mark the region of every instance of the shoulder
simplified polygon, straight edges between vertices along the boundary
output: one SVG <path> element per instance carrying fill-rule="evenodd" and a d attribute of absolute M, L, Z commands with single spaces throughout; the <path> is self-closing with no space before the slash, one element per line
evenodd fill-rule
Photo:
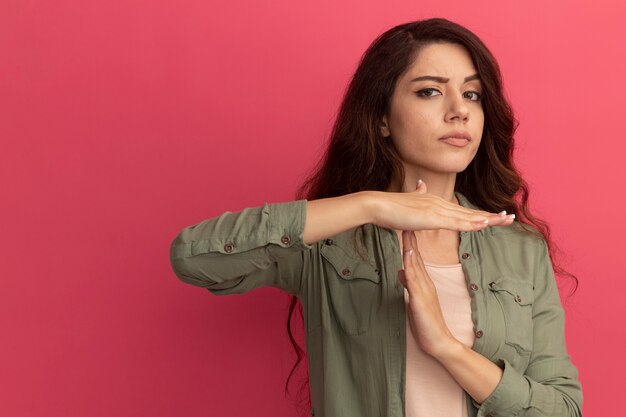
<path fill-rule="evenodd" d="M 526 237 L 530 239 L 540 239 L 542 235 L 539 231 L 534 225 L 520 222 L 516 220 L 511 225 L 507 226 L 493 226 L 489 227 L 489 233 L 495 236 L 500 235 L 513 234 L 517 235 L 521 237 Z"/>
<path fill-rule="evenodd" d="M 525 247 L 530 247 L 539 250 L 546 246 L 545 239 L 543 235 L 536 227 L 530 224 L 514 221 L 510 226 L 493 226 L 486 228 L 485 233 L 486 237 L 500 243 L 504 244 L 515 242 Z"/>

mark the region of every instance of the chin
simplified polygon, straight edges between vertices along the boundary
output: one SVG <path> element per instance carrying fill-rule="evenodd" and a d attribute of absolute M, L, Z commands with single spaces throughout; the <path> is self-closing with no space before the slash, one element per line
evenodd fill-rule
<path fill-rule="evenodd" d="M 458 173 L 464 171 L 468 167 L 472 160 L 467 160 L 467 158 L 462 158 L 462 160 L 451 160 L 444 164 L 437 164 L 432 166 L 432 171 L 444 173 Z"/>
<path fill-rule="evenodd" d="M 474 154 L 449 154 L 444 156 L 439 153 L 439 158 L 432 158 L 424 159 L 416 158 L 404 159 L 404 160 L 408 167 L 413 166 L 421 168 L 431 172 L 435 172 L 443 174 L 450 174 L 462 172 L 467 168 L 474 158 Z"/>

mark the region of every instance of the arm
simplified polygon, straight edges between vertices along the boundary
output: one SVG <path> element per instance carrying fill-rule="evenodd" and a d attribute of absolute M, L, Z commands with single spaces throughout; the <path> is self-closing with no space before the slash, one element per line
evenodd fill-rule
<path fill-rule="evenodd" d="M 308 243 L 313 243 L 338 234 L 361 225 L 374 222 L 373 214 L 376 209 L 374 207 L 376 201 L 369 191 L 363 191 L 342 196 L 309 201 L 307 207 L 307 217 L 304 232 L 304 241 Z"/>
<path fill-rule="evenodd" d="M 540 251 L 537 255 L 538 262 L 535 271 L 535 300 L 533 304 L 534 342 L 529 364 L 524 374 L 520 373 L 504 359 L 499 360 L 502 370 L 488 360 L 459 342 L 439 359 L 464 389 L 473 397 L 475 406 L 479 407 L 478 416 L 506 416 L 510 415 L 564 417 L 580 417 L 582 413 L 582 389 L 577 369 L 572 363 L 566 349 L 564 330 L 564 312 L 561 304 L 547 247 L 543 239 L 539 245 Z M 480 405 L 476 400 L 481 400 L 485 400 Z"/>
<path fill-rule="evenodd" d="M 367 223 L 373 223 L 389 228 L 419 230 L 445 227 L 454 230 L 476 230 L 484 225 L 476 226 L 476 221 L 487 218 L 482 211 L 465 209 L 431 196 L 418 196 L 422 193 L 390 193 L 375 191 L 362 191 L 341 196 L 310 201 L 305 200 L 268 204 L 235 212 L 226 212 L 221 215 L 183 229 L 173 241 L 170 250 L 170 259 L 173 270 L 183 282 L 206 288 L 215 294 L 243 293 L 260 286 L 274 286 L 298 295 L 302 276 L 307 276 L 311 262 L 313 243 Z"/>
<path fill-rule="evenodd" d="M 356 193 L 343 196 L 310 201 L 302 200 L 279 203 L 267 203 L 262 206 L 244 209 L 238 212 L 227 212 L 183 229 L 172 242 L 170 248 L 170 262 L 177 277 L 185 283 L 206 288 L 216 295 L 243 293 L 258 287 L 267 285 L 283 289 L 292 294 L 298 294 L 302 277 L 308 271 L 306 266 L 311 256 L 312 244 L 327 237 L 369 222 L 369 199 L 366 193 Z"/>

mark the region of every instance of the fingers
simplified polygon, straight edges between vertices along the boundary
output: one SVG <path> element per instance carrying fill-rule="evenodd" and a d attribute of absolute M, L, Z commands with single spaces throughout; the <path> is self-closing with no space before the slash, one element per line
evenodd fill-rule
<path fill-rule="evenodd" d="M 410 231 L 408 234 L 409 240 L 413 251 L 411 255 L 411 261 L 413 266 L 417 269 L 423 269 L 423 265 L 421 257 L 418 251 L 417 237 L 413 231 Z"/>
<path fill-rule="evenodd" d="M 399 270 L 398 273 L 398 277 L 401 283 L 404 287 L 408 289 L 408 285 L 406 280 L 406 276 L 404 270 Z"/>
<path fill-rule="evenodd" d="M 474 231 L 490 226 L 507 226 L 512 224 L 514 220 L 514 216 L 487 213 L 487 215 L 479 214 L 474 211 L 469 213 L 463 212 L 457 210 L 445 208 L 435 214 L 440 217 L 438 222 L 442 225 L 441 227 L 451 230 Z"/>
<path fill-rule="evenodd" d="M 490 214 L 486 216 L 475 214 L 471 214 L 469 215 L 452 210 L 444 209 L 440 212 L 435 213 L 436 219 L 434 223 L 439 224 L 439 228 L 458 231 L 477 231 L 489 226 L 507 226 L 513 224 L 513 218 L 496 214 Z"/>
<path fill-rule="evenodd" d="M 416 249 L 411 238 L 412 234 L 414 238 L 414 234 L 412 231 L 402 230 L 403 250 L 403 261 L 405 269 L 407 268 L 413 268 L 414 264 L 413 263 L 413 253 Z"/>
<path fill-rule="evenodd" d="M 411 268 L 416 269 L 420 267 L 421 261 L 421 257 L 419 256 L 417 244 L 417 239 L 413 231 L 402 230 L 403 249 L 404 263 L 405 267 L 409 266 Z"/>
<path fill-rule="evenodd" d="M 506 211 L 503 211 L 497 214 L 491 214 L 488 216 L 488 225 L 493 226 L 504 226 L 511 225 L 515 218 L 515 214 L 509 215 L 506 214 Z"/>
<path fill-rule="evenodd" d="M 420 193 L 427 193 L 426 186 L 423 180 L 419 179 L 415 185 L 408 183 L 405 179 L 405 181 L 402 186 L 402 192 L 413 192 L 417 191 Z"/>
<path fill-rule="evenodd" d="M 399 271 L 399 277 L 404 287 L 411 292 L 421 287 L 419 283 L 423 282 L 423 280 L 427 273 L 421 257 L 418 252 L 417 239 L 413 231 L 402 230 L 403 252 L 403 269 Z"/>
<path fill-rule="evenodd" d="M 413 233 L 410 231 L 404 230 L 402 231 L 403 251 L 403 255 L 408 255 L 410 256 L 413 249 L 413 247 L 412 243 L 409 238 L 409 234 Z"/>
<path fill-rule="evenodd" d="M 471 215 L 471 220 L 483 220 L 487 219 L 490 225 L 498 225 L 511 224 L 515 218 L 514 214 L 510 215 L 503 211 L 499 213 L 493 213 L 482 210 L 477 210 L 456 205 L 452 203 L 452 207 L 445 207 L 451 210 L 456 211 L 464 215 L 464 216 Z"/>
<path fill-rule="evenodd" d="M 495 226 L 499 226 L 508 225 L 512 224 L 515 218 L 515 214 L 507 215 L 505 210 L 490 218 L 490 225 Z"/>
<path fill-rule="evenodd" d="M 426 194 L 427 192 L 427 187 L 425 183 L 425 182 L 420 179 L 421 180 L 418 180 L 417 188 L 416 188 L 418 192 L 422 194 Z"/>
<path fill-rule="evenodd" d="M 487 226 L 507 226 L 512 224 L 516 215 L 507 215 L 506 212 L 493 213 L 483 210 L 474 209 L 453 203 L 435 195 L 432 195 L 431 203 L 438 207 L 442 210 L 434 212 L 444 217 L 443 223 L 456 223 L 456 230 L 475 231 Z M 414 190 L 406 180 L 402 187 L 402 192 L 416 192 L 420 194 L 427 194 L 427 185 L 423 180 L 419 179 Z"/>

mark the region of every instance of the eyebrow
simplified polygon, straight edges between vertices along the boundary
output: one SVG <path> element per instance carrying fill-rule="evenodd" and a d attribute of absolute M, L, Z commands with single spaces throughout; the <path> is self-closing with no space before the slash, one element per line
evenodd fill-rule
<path fill-rule="evenodd" d="M 437 76 L 426 75 L 424 76 L 417 77 L 411 80 L 410 82 L 422 81 L 423 80 L 429 80 L 441 83 L 447 83 L 449 80 L 449 78 Z M 474 74 L 470 76 L 469 76 L 464 79 L 465 84 L 466 83 L 473 80 L 478 80 L 480 81 L 478 74 Z"/>

